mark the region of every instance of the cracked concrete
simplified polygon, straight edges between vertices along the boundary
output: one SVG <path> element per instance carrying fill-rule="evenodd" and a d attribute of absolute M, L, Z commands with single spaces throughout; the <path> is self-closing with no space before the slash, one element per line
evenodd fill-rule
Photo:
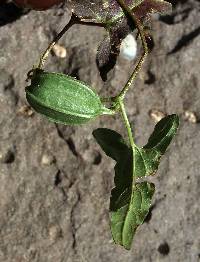
<path fill-rule="evenodd" d="M 59 30 L 70 20 L 67 12 L 56 7 L 45 12 L 26 12 L 17 9 L 14 13 L 13 5 L 0 4 L 0 169 L 0 261 L 5 262 L 84 262 L 103 261 L 149 262 L 153 261 L 174 262 L 198 262 L 200 257 L 199 219 L 200 215 L 199 205 L 200 183 L 199 169 L 200 157 L 200 125 L 199 50 L 200 46 L 199 35 L 200 3 L 194 0 L 184 1 L 170 1 L 176 4 L 172 14 L 154 21 L 152 30 L 155 46 L 135 84 L 135 89 L 129 92 L 126 100 L 128 113 L 135 132 L 136 140 L 139 145 L 144 145 L 155 124 L 150 115 L 152 109 L 168 114 L 175 113 L 179 114 L 181 121 L 179 132 L 162 161 L 157 175 L 153 178 L 156 185 L 156 191 L 151 211 L 144 224 L 137 231 L 132 250 L 128 252 L 113 244 L 109 226 L 109 202 L 110 192 L 113 186 L 114 162 L 106 157 L 92 138 L 92 130 L 99 127 L 112 128 L 127 136 L 119 117 L 103 117 L 79 127 L 71 127 L 53 124 L 31 110 L 28 106 L 25 98 L 26 74 L 38 60 L 41 53 Z M 125 82 L 133 66 L 120 58 L 114 70 L 109 74 L 107 84 L 101 81 L 95 63 L 96 50 L 105 33 L 103 29 L 78 25 L 69 30 L 59 43 L 67 49 L 66 58 L 48 57 L 46 68 L 50 71 L 58 71 L 73 75 L 93 86 L 103 96 L 117 93 Z M 184 116 L 186 111 L 194 112 L 197 117 L 196 123 L 188 121 Z"/>

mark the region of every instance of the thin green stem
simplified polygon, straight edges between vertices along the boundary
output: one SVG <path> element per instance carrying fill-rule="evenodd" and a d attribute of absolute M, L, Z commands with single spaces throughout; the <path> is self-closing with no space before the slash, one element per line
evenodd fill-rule
<path fill-rule="evenodd" d="M 125 109 L 124 105 L 123 100 L 119 98 L 118 101 L 122 115 L 122 117 L 124 121 L 125 126 L 127 130 L 129 140 L 133 155 L 134 157 L 134 153 L 136 145 L 135 144 L 131 128 L 127 115 Z M 133 156 L 132 162 L 133 160 L 133 187 L 135 187 L 136 180 L 134 175 L 135 171 L 134 173 L 135 164 L 134 162 L 134 158 Z"/>
<path fill-rule="evenodd" d="M 130 77 L 124 87 L 121 91 L 117 97 L 121 98 L 123 99 L 126 93 L 129 89 L 131 85 L 135 79 L 143 64 L 147 55 L 148 55 L 148 48 L 145 37 L 143 26 L 139 19 L 133 14 L 131 10 L 124 2 L 124 0 L 116 0 L 119 4 L 128 17 L 130 17 L 138 30 L 139 34 L 141 38 L 143 49 L 143 53 Z"/>

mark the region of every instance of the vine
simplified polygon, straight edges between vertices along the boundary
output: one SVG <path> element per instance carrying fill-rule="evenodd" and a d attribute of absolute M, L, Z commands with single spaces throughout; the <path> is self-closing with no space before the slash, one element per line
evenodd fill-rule
<path fill-rule="evenodd" d="M 129 143 L 127 144 L 121 135 L 114 130 L 103 128 L 99 128 L 93 131 L 93 135 L 96 140 L 106 155 L 116 161 L 115 170 L 115 188 L 112 189 L 110 201 L 110 211 L 111 231 L 115 243 L 122 245 L 125 249 L 130 249 L 134 235 L 138 226 L 142 224 L 149 211 L 152 199 L 155 189 L 155 184 L 145 181 L 145 177 L 155 175 L 158 168 L 161 156 L 164 154 L 172 139 L 175 135 L 179 124 L 179 120 L 177 115 L 170 115 L 165 117 L 157 124 L 146 145 L 142 147 L 137 146 L 130 125 L 125 108 L 124 99 L 127 92 L 133 83 L 145 60 L 148 54 L 148 44 L 149 36 L 144 29 L 144 22 L 146 17 L 153 12 L 160 12 L 170 7 L 170 4 L 165 1 L 159 0 L 139 0 L 135 1 L 123 0 L 109 0 L 97 5 L 97 1 L 91 6 L 89 1 L 85 1 L 84 5 L 88 8 L 86 12 L 81 10 L 79 1 L 72 1 L 71 5 L 72 15 L 70 21 L 56 37 L 43 54 L 40 59 L 38 66 L 29 72 L 28 77 L 31 78 L 31 85 L 26 88 L 26 97 L 31 106 L 39 113 L 47 117 L 51 121 L 69 125 L 75 125 L 84 124 L 93 119 L 104 114 L 112 115 L 120 112 L 129 138 Z M 71 77 L 60 73 L 50 73 L 43 70 L 45 62 L 52 48 L 68 29 L 75 24 L 84 24 L 104 27 L 107 31 L 108 35 L 100 45 L 97 54 L 97 63 L 102 79 L 105 80 L 108 72 L 115 64 L 117 55 L 119 54 L 119 47 L 123 38 L 132 30 L 137 29 L 139 35 L 142 42 L 143 52 L 126 84 L 115 97 L 110 97 L 102 98 L 86 84 Z M 104 103 L 108 101 L 112 104 L 108 109 Z M 139 178 L 144 178 L 142 182 L 137 182 Z M 113 47 L 115 51 L 113 54 Z"/>

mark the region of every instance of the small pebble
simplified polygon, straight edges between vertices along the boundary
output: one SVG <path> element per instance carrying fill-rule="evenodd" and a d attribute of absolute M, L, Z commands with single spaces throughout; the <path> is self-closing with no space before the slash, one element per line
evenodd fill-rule
<path fill-rule="evenodd" d="M 49 229 L 49 236 L 51 241 L 55 241 L 59 238 L 62 237 L 62 232 L 61 228 L 57 225 L 52 225 Z"/>
<path fill-rule="evenodd" d="M 26 117 L 30 117 L 33 116 L 34 113 L 30 106 L 26 105 L 22 105 L 24 106 L 20 107 L 18 111 L 16 112 L 20 115 L 22 115 Z"/>
<path fill-rule="evenodd" d="M 185 120 L 191 123 L 197 123 L 197 117 L 195 113 L 190 111 L 186 111 L 185 110 L 184 115 Z"/>
<path fill-rule="evenodd" d="M 134 60 L 137 54 L 137 43 L 133 35 L 132 34 L 128 34 L 126 38 L 122 41 L 120 48 L 120 56 L 121 56 L 127 60 L 130 61 Z"/>
<path fill-rule="evenodd" d="M 44 154 L 42 157 L 41 161 L 42 165 L 51 165 L 55 160 L 55 159 L 52 155 Z"/>
<path fill-rule="evenodd" d="M 57 44 L 54 45 L 52 50 L 55 55 L 60 58 L 64 58 L 68 55 L 67 54 L 66 48 Z"/>
<path fill-rule="evenodd" d="M 167 115 L 163 112 L 155 109 L 153 109 L 149 111 L 149 115 L 156 123 L 160 121 L 160 120 L 166 116 Z"/>

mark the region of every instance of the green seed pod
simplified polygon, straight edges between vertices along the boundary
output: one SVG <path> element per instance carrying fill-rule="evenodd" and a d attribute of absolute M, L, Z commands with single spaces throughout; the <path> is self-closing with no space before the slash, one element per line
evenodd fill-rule
<path fill-rule="evenodd" d="M 31 85 L 26 88 L 26 96 L 27 100 L 32 107 L 39 113 L 44 115 L 51 121 L 64 124 L 71 125 L 81 124 L 85 123 L 94 118 L 103 114 L 112 114 L 113 112 L 107 108 L 102 104 L 98 95 L 88 86 L 84 83 L 64 74 L 58 73 L 53 73 L 45 72 L 39 69 L 33 70 L 33 75 L 31 78 Z"/>

